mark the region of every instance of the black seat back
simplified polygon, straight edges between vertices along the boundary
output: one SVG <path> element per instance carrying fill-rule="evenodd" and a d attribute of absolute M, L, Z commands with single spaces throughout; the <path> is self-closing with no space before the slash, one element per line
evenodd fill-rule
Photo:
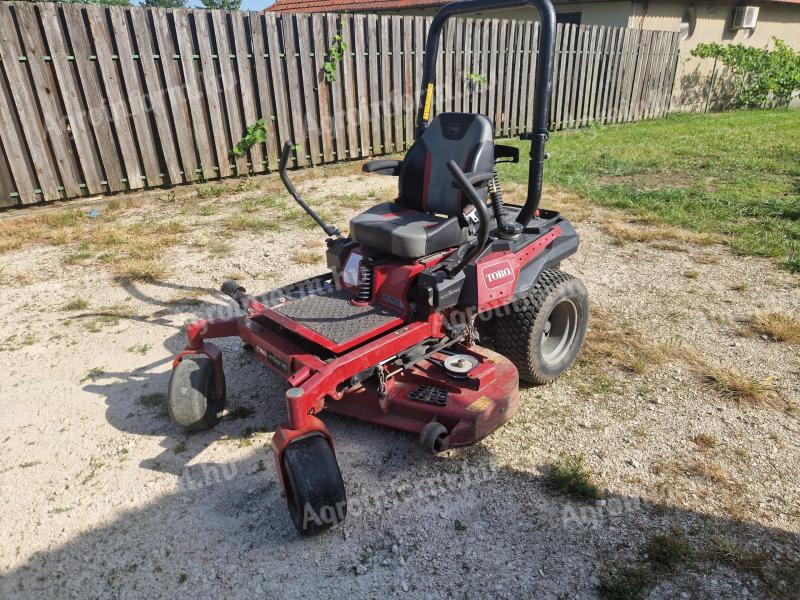
<path fill-rule="evenodd" d="M 466 172 L 490 172 L 494 165 L 494 135 L 492 122 L 485 115 L 466 113 L 439 113 L 407 152 L 400 168 L 398 202 L 409 208 L 420 211 L 451 216 L 459 215 L 463 210 L 463 193 L 453 185 L 452 177 L 446 165 L 452 159 Z M 478 192 L 484 201 L 487 195 L 486 187 Z"/>

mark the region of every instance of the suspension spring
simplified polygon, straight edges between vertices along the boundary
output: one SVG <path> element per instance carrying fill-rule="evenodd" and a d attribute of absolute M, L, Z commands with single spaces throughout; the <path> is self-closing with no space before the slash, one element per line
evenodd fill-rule
<path fill-rule="evenodd" d="M 489 193 L 492 201 L 491 204 L 499 236 L 504 239 L 516 239 L 522 233 L 523 229 L 521 225 L 515 221 L 510 220 L 504 206 L 503 195 L 500 186 L 500 181 L 497 169 L 493 167 L 493 177 L 488 183 Z"/>
<path fill-rule="evenodd" d="M 500 185 L 500 181 L 498 172 L 496 168 L 493 168 L 493 178 L 488 183 L 489 190 L 492 201 L 492 207 L 496 223 L 500 226 L 504 224 L 506 216 L 504 205 L 503 194 Z"/>
<path fill-rule="evenodd" d="M 357 297 L 357 301 L 362 302 L 367 302 L 371 299 L 374 270 L 372 260 L 368 258 L 363 258 L 359 266 L 359 275 L 358 279 L 359 283 L 359 291 Z"/>

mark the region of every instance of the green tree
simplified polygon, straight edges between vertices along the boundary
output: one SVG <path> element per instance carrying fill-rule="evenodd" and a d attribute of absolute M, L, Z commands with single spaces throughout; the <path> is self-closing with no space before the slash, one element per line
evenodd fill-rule
<path fill-rule="evenodd" d="M 207 9 L 234 10 L 239 10 L 242 2 L 242 0 L 200 0 L 201 4 Z"/>
<path fill-rule="evenodd" d="M 796 91 L 800 90 L 800 52 L 795 51 L 779 38 L 773 38 L 775 46 L 773 50 L 745 46 L 741 44 L 722 45 L 717 43 L 700 44 L 691 51 L 691 55 L 703 58 L 716 58 L 731 71 L 737 86 L 736 100 L 740 106 L 751 108 L 787 105 Z"/>
<path fill-rule="evenodd" d="M 142 5 L 149 7 L 177 8 L 187 8 L 187 0 L 142 0 Z"/>
<path fill-rule="evenodd" d="M 79 4 L 83 3 L 88 4 L 94 4 L 112 6 L 131 6 L 131 0 L 30 0 L 33 1 L 54 1 L 59 3 L 72 4 Z"/>

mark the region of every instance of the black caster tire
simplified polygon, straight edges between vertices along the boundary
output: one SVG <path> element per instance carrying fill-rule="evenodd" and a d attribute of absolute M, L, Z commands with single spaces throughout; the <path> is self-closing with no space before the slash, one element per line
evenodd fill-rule
<path fill-rule="evenodd" d="M 445 450 L 449 447 L 449 432 L 440 422 L 432 421 L 426 425 L 421 432 L 418 440 L 421 447 L 430 454 L 435 455 Z"/>
<path fill-rule="evenodd" d="M 495 349 L 511 360 L 517 368 L 521 379 L 534 384 L 546 384 L 558 377 L 570 366 L 577 356 L 585 339 L 589 316 L 588 294 L 583 284 L 573 276 L 556 269 L 547 269 L 542 272 L 526 297 L 510 306 L 512 313 L 496 317 L 495 340 Z"/>
<path fill-rule="evenodd" d="M 347 511 L 347 502 L 345 489 L 340 470 L 333 451 L 326 438 L 320 435 L 313 435 L 290 443 L 285 449 L 282 457 L 286 498 L 289 511 L 296 528 L 304 536 L 319 534 L 345 519 Z"/>
<path fill-rule="evenodd" d="M 184 358 L 172 372 L 166 403 L 170 418 L 178 425 L 187 430 L 196 431 L 211 429 L 219 422 L 219 414 L 225 409 L 225 381 L 223 377 L 222 386 L 223 392 L 221 398 L 217 398 L 215 382 L 214 366 L 212 360 L 206 356 L 192 355 Z"/>

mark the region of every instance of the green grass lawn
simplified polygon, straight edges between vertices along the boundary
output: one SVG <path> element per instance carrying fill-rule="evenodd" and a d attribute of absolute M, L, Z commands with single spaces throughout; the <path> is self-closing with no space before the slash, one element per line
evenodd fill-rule
<path fill-rule="evenodd" d="M 654 218 L 663 223 L 703 232 L 721 233 L 736 253 L 774 257 L 787 269 L 800 273 L 800 110 L 772 110 L 768 111 L 744 111 L 707 115 L 683 114 L 646 122 L 554 132 L 547 148 L 552 157 L 545 163 L 545 182 L 576 192 L 601 205 L 625 210 L 638 216 Z M 505 165 L 502 170 L 507 178 L 525 184 L 527 180 L 527 161 L 516 165 Z"/>

